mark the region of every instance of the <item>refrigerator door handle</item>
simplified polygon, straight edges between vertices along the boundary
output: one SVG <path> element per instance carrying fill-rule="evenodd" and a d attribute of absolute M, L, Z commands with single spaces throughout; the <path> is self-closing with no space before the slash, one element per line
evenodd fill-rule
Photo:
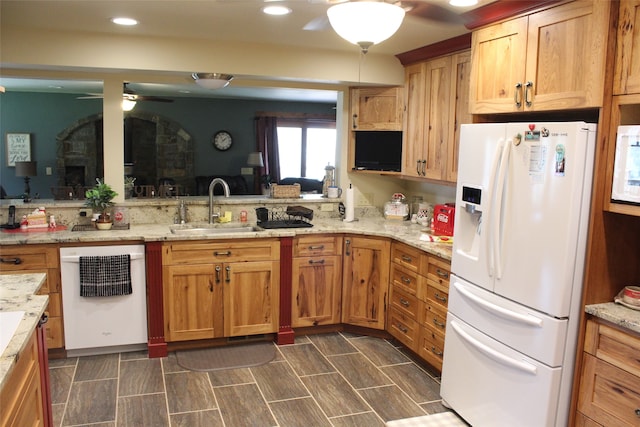
<path fill-rule="evenodd" d="M 487 266 L 489 276 L 493 276 L 495 265 L 493 243 L 492 234 L 493 236 L 492 222 L 488 221 L 486 228 L 487 237 L 485 241 L 486 242 Z M 502 150 L 496 150 L 493 159 L 490 171 L 490 182 L 488 183 L 488 187 L 492 193 L 491 199 L 495 193 L 496 179 L 498 175 L 498 170 L 500 162 Z M 489 219 L 491 218 L 493 207 L 492 200 L 489 200 L 485 213 Z M 498 146 L 505 143 L 504 139 L 500 138 Z"/>
<path fill-rule="evenodd" d="M 532 375 L 537 375 L 537 370 L 536 366 L 526 362 L 513 359 L 503 354 L 484 344 L 472 337 L 464 331 L 462 329 L 455 320 L 452 320 L 450 324 L 458 335 L 470 345 L 476 348 L 476 349 L 497 362 Z"/>
<path fill-rule="evenodd" d="M 454 282 L 454 286 L 458 292 L 462 295 L 488 311 L 503 318 L 530 326 L 541 328 L 543 324 L 542 320 L 532 315 L 518 313 L 499 306 L 481 298 L 469 291 L 461 284 L 457 282 Z"/>
<path fill-rule="evenodd" d="M 512 139 L 507 139 L 502 149 L 497 174 L 497 181 L 495 185 L 495 200 L 494 198 L 495 208 L 491 215 L 492 220 L 491 233 L 492 246 L 494 251 L 494 265 L 496 278 L 500 279 L 502 275 L 502 231 L 500 226 L 502 215 L 502 204 L 505 188 L 505 176 L 508 170 L 509 162 L 510 148 L 512 144 Z"/>

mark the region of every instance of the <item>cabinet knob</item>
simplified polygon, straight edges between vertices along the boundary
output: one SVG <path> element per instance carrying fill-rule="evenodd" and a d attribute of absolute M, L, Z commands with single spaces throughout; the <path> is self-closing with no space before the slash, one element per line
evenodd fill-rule
<path fill-rule="evenodd" d="M 399 303 L 405 307 L 409 307 L 410 306 L 410 302 L 407 300 L 403 298 L 400 298 L 399 302 L 401 302 Z"/>
<path fill-rule="evenodd" d="M 406 276 L 401 276 L 401 281 L 405 283 L 406 284 L 410 284 L 411 282 L 410 278 L 404 277 Z"/>
<path fill-rule="evenodd" d="M 636 408 L 638 409 L 635 409 L 635 412 L 636 416 L 640 417 L 640 408 Z"/>

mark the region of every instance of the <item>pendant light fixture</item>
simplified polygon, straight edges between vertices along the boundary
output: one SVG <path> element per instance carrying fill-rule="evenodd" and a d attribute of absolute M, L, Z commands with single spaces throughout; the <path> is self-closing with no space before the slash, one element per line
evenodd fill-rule
<path fill-rule="evenodd" d="M 367 52 L 370 46 L 381 42 L 392 36 L 399 28 L 405 15 L 405 10 L 400 6 L 382 1 L 359 1 L 342 3 L 332 6 L 326 12 L 332 27 L 337 34 L 346 40 L 361 47 L 363 54 Z"/>

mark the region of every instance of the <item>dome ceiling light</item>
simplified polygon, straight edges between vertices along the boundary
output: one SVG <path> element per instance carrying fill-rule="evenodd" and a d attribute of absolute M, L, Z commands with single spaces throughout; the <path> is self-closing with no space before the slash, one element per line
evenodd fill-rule
<path fill-rule="evenodd" d="M 342 3 L 332 6 L 326 12 L 332 27 L 337 34 L 346 40 L 361 47 L 363 54 L 367 52 L 370 46 L 381 42 L 392 36 L 399 28 L 405 15 L 405 10 L 400 6 L 384 2 L 368 1 Z"/>
<path fill-rule="evenodd" d="M 195 83 L 204 88 L 215 90 L 216 89 L 220 89 L 226 87 L 234 77 L 228 74 L 214 73 L 193 73 L 192 78 L 194 79 Z"/>

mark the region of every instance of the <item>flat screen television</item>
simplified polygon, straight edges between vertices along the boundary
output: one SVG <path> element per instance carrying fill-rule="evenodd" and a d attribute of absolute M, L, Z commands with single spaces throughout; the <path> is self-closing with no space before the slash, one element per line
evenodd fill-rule
<path fill-rule="evenodd" d="M 355 131 L 355 170 L 401 171 L 402 151 L 402 131 Z"/>

